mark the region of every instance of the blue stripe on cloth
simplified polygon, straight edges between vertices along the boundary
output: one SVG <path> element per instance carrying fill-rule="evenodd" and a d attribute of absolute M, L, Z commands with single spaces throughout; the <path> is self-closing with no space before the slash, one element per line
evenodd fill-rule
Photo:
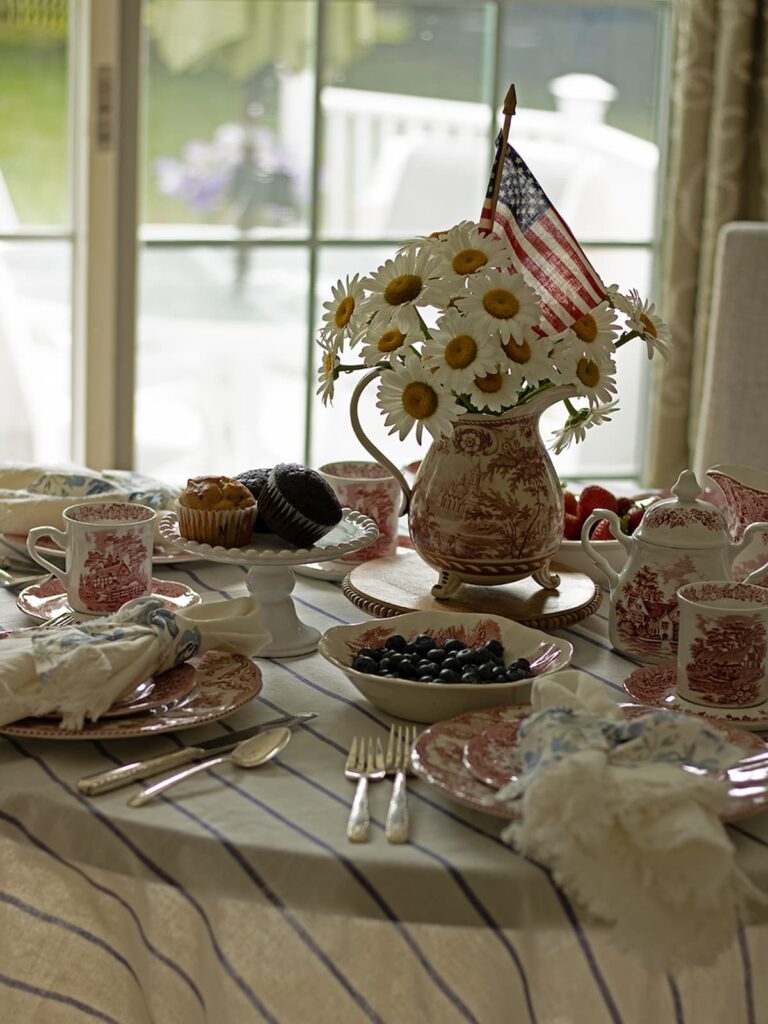
<path fill-rule="evenodd" d="M 177 881 L 167 872 L 157 864 L 105 814 L 57 775 L 41 757 L 28 751 L 14 737 L 6 736 L 7 740 L 24 756 L 36 762 L 49 778 L 87 809 L 89 813 L 114 835 L 139 861 L 165 883 L 176 890 L 179 894 L 198 914 L 203 924 L 216 957 L 225 971 L 255 1009 L 261 1013 L 265 1020 L 277 1024 L 277 1019 L 273 1016 L 247 982 L 241 976 L 230 962 L 221 948 L 205 911 L 196 899 Z"/>
<path fill-rule="evenodd" d="M 739 947 L 744 971 L 745 989 L 745 997 L 747 1016 L 747 1024 L 755 1024 L 756 1020 L 755 1015 L 753 983 L 752 969 L 747 936 L 744 927 L 739 920 L 737 931 Z"/>
<path fill-rule="evenodd" d="M 599 990 L 603 996 L 614 1024 L 620 1024 L 620 1018 L 605 981 L 593 955 L 574 909 L 567 897 L 558 887 L 551 875 L 544 867 L 534 861 L 529 861 L 543 871 L 551 884 L 581 947 Z M 275 664 L 306 685 L 314 689 L 319 689 L 333 699 L 352 707 L 388 731 L 390 724 L 349 699 L 325 690 L 282 662 L 274 660 Z M 498 836 L 489 833 L 460 817 L 438 803 L 419 793 L 413 793 L 417 798 L 443 815 L 504 848 L 510 849 Z M 308 731 L 344 754 L 346 750 L 332 740 L 328 740 L 309 726 L 304 726 Z"/>
<path fill-rule="evenodd" d="M 227 600 L 232 600 L 232 596 L 225 590 L 219 589 L 204 581 L 200 576 L 189 569 L 177 564 L 170 563 L 163 565 L 163 571 L 172 569 L 173 571 L 182 573 L 190 577 L 196 585 L 202 587 L 206 590 L 218 594 Z"/>
<path fill-rule="evenodd" d="M 191 977 L 178 965 L 162 952 L 149 940 L 135 911 L 124 898 L 112 890 L 90 878 L 80 867 L 69 862 L 33 834 L 29 830 L 20 820 L 0 809 L 0 818 L 23 833 L 26 839 L 39 850 L 49 856 L 62 866 L 68 869 L 97 891 L 114 900 L 125 910 L 133 921 L 143 944 L 150 954 L 174 972 L 191 990 L 202 1010 L 206 1010 L 205 1002 L 199 989 Z"/>
<path fill-rule="evenodd" d="M 39 998 L 52 1001 L 69 1006 L 94 1019 L 101 1021 L 105 1024 L 125 1024 L 115 1018 L 79 1000 L 61 993 L 46 990 L 0 973 L 0 983 L 10 988 L 25 992 Z"/>
<path fill-rule="evenodd" d="M 346 620 L 294 594 L 293 595 L 294 601 L 299 603 L 333 621 L 343 624 L 348 624 L 348 620 Z"/>
<path fill-rule="evenodd" d="M 672 975 L 668 974 L 667 978 L 672 999 L 675 1018 L 675 1024 L 685 1024 L 684 1019 L 683 1009 L 681 996 L 677 985 Z"/>
<path fill-rule="evenodd" d="M 0 902 L 13 907 L 43 923 L 50 924 L 68 931 L 99 948 L 123 966 L 130 974 L 143 994 L 143 990 L 138 976 L 129 961 L 111 945 L 93 933 L 79 926 L 31 905 L 8 893 L 0 891 Z"/>

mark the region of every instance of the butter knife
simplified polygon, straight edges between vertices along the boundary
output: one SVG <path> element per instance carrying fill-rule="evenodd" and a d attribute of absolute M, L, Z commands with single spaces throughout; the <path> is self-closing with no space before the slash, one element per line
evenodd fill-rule
<path fill-rule="evenodd" d="M 170 753 L 126 764 L 113 769 L 85 776 L 77 782 L 77 789 L 90 797 L 120 788 L 134 781 L 146 778 L 207 756 L 212 751 L 222 753 L 233 749 L 240 742 L 266 730 L 280 726 L 291 727 L 303 724 L 317 717 L 314 712 L 304 712 L 293 715 L 288 715 L 263 722 L 249 728 L 210 739 L 194 746 L 184 747 Z"/>

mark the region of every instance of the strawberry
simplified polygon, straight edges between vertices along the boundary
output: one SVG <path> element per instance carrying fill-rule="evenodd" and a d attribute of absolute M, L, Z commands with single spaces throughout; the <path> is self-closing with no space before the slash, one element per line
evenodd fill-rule
<path fill-rule="evenodd" d="M 582 490 L 578 500 L 578 513 L 583 521 L 593 510 L 600 508 L 615 512 L 617 511 L 617 499 L 610 491 L 599 485 L 594 484 L 586 487 Z"/>
<path fill-rule="evenodd" d="M 640 523 L 644 513 L 644 509 L 638 506 L 633 506 L 628 512 L 626 516 L 626 524 L 624 527 L 624 531 L 629 534 L 633 534 L 635 530 Z"/>
<path fill-rule="evenodd" d="M 563 492 L 564 507 L 565 513 L 572 515 L 578 515 L 578 499 L 574 493 L 566 489 Z"/>
<path fill-rule="evenodd" d="M 569 540 L 579 540 L 581 535 L 581 519 L 576 515 L 570 514 L 566 512 L 564 518 L 564 539 Z"/>
<path fill-rule="evenodd" d="M 621 517 L 625 516 L 633 505 L 633 500 L 626 497 L 619 497 L 617 500 L 617 507 L 616 511 L 618 516 Z"/>
<path fill-rule="evenodd" d="M 591 533 L 591 540 L 610 540 L 615 539 L 613 535 L 609 521 L 605 519 L 600 519 L 594 527 Z"/>

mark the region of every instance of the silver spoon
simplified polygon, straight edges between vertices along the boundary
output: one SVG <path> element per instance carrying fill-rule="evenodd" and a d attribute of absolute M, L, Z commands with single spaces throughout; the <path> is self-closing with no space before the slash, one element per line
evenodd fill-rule
<path fill-rule="evenodd" d="M 292 735 L 289 729 L 282 727 L 266 731 L 238 744 L 230 753 L 205 760 L 165 778 L 141 791 L 128 801 L 128 805 L 134 807 L 142 806 L 177 783 L 199 772 L 228 761 L 234 762 L 238 767 L 251 768 L 264 764 L 284 749 Z"/>

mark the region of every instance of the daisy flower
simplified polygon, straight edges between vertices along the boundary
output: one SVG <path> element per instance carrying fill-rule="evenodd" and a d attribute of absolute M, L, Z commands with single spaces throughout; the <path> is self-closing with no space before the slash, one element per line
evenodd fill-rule
<path fill-rule="evenodd" d="M 477 315 L 488 333 L 499 332 L 503 343 L 513 336 L 518 343 L 523 340 L 525 330 L 539 323 L 541 314 L 536 294 L 525 282 L 521 274 L 497 270 L 491 270 L 470 276 L 467 280 L 467 292 L 456 300 L 455 304 L 467 315 Z"/>
<path fill-rule="evenodd" d="M 346 338 L 354 344 L 361 324 L 359 313 L 359 307 L 364 297 L 363 286 L 358 279 L 360 275 L 356 275 L 351 280 L 348 276 L 344 281 L 339 280 L 332 290 L 332 300 L 322 304 L 326 311 L 323 316 L 324 325 L 321 329 L 321 336 L 325 341 L 341 343 Z"/>
<path fill-rule="evenodd" d="M 480 412 L 486 411 L 499 412 L 515 404 L 518 396 L 519 383 L 515 375 L 505 371 L 497 366 L 495 370 L 484 375 L 475 377 L 466 392 L 473 406 Z"/>
<path fill-rule="evenodd" d="M 666 349 L 671 340 L 670 332 L 667 324 L 655 314 L 655 305 L 647 301 L 643 301 L 636 289 L 631 289 L 628 297 L 629 307 L 627 314 L 627 327 L 634 331 L 645 341 L 649 360 L 653 356 L 655 351 L 659 351 L 662 356 L 666 357 Z"/>
<path fill-rule="evenodd" d="M 373 325 L 365 334 L 366 342 L 362 350 L 362 355 L 364 363 L 369 366 L 373 366 L 384 360 L 393 361 L 398 355 L 402 355 L 405 347 L 413 343 L 407 341 L 406 335 L 396 327 L 389 326 L 385 329 Z"/>
<path fill-rule="evenodd" d="M 334 399 L 335 380 L 338 375 L 339 357 L 339 345 L 333 342 L 325 343 L 319 342 L 321 353 L 321 359 L 317 374 L 319 385 L 315 393 L 321 397 L 324 406 Z"/>
<path fill-rule="evenodd" d="M 446 305 L 450 299 L 450 290 L 435 276 L 436 264 L 434 258 L 426 251 L 410 251 L 385 262 L 372 276 L 363 280 L 362 284 L 369 293 L 360 306 L 361 316 L 383 331 L 390 327 L 394 327 L 406 334 L 410 332 L 421 332 L 421 323 L 417 307 Z"/>
<path fill-rule="evenodd" d="M 630 310 L 629 298 L 619 290 L 618 284 L 612 284 L 606 287 L 606 298 L 610 306 L 622 313 L 628 314 Z"/>
<path fill-rule="evenodd" d="M 384 413 L 386 425 L 390 427 L 390 433 L 398 432 L 400 440 L 404 439 L 415 424 L 417 441 L 421 444 L 422 432 L 425 427 L 435 439 L 452 433 L 452 423 L 463 410 L 456 402 L 450 391 L 437 382 L 433 373 L 425 367 L 415 353 L 411 352 L 406 357 L 404 362 L 394 365 L 391 370 L 383 371 L 378 393 L 377 407 Z"/>
<path fill-rule="evenodd" d="M 498 343 L 489 337 L 477 318 L 462 315 L 456 308 L 451 308 L 438 320 L 431 339 L 424 345 L 422 358 L 430 370 L 434 370 L 436 379 L 454 392 L 463 393 L 476 377 L 496 370 L 499 362 Z"/>
<path fill-rule="evenodd" d="M 434 255 L 435 249 L 443 238 L 448 234 L 448 230 L 436 231 L 427 236 L 416 236 L 406 241 L 396 248 L 396 255 L 401 255 L 426 250 Z"/>
<path fill-rule="evenodd" d="M 605 405 L 597 407 L 588 407 L 574 411 L 569 416 L 564 427 L 560 430 L 551 433 L 554 440 L 552 447 L 555 454 L 560 454 L 569 447 L 572 442 L 578 443 L 584 440 L 587 430 L 604 422 L 608 422 L 619 407 L 618 401 L 613 401 Z"/>
<path fill-rule="evenodd" d="M 586 313 L 570 325 L 564 336 L 566 342 L 575 346 L 582 354 L 591 358 L 597 353 L 608 355 L 613 351 L 618 332 L 615 312 L 605 300 L 590 312 Z"/>
<path fill-rule="evenodd" d="M 471 222 L 462 222 L 454 227 L 442 238 L 436 253 L 438 260 L 438 271 L 444 281 L 459 285 L 472 275 L 493 269 L 506 270 L 512 266 L 512 251 L 507 243 L 493 233 L 487 233 Z"/>
<path fill-rule="evenodd" d="M 553 364 L 549 354 L 552 344 L 552 338 L 538 338 L 533 331 L 529 330 L 524 333 L 523 339 L 518 343 L 513 337 L 500 345 L 506 359 L 503 364 L 505 369 L 514 369 L 518 374 L 520 378 L 524 378 L 528 385 L 535 386 L 553 376 Z M 512 364 L 510 368 L 507 363 Z"/>
<path fill-rule="evenodd" d="M 608 356 L 597 353 L 585 356 L 575 346 L 567 345 L 557 352 L 556 366 L 562 383 L 573 385 L 578 395 L 587 398 L 592 406 L 610 402 L 616 393 L 615 370 L 614 361 Z"/>

